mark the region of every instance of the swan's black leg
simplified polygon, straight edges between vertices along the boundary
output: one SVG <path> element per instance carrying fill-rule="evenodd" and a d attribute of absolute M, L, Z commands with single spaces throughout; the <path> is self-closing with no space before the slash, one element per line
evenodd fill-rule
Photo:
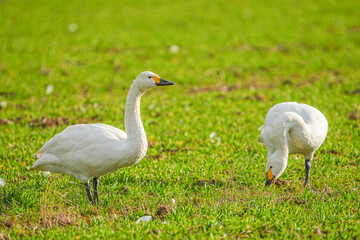
<path fill-rule="evenodd" d="M 99 179 L 94 177 L 93 180 L 93 185 L 94 189 L 93 191 L 94 201 L 98 203 L 99 202 L 98 193 L 98 189 Z"/>
<path fill-rule="evenodd" d="M 305 189 L 307 186 L 309 190 L 314 191 L 311 187 L 310 184 L 310 175 L 311 163 L 311 159 L 306 159 L 305 162 L 305 174 L 306 172 L 305 178 L 304 185 Z"/>
<path fill-rule="evenodd" d="M 90 203 L 94 205 L 95 203 L 91 194 L 91 185 L 88 183 L 84 183 L 87 195 L 90 202 Z"/>
<path fill-rule="evenodd" d="M 307 159 L 305 161 L 305 174 L 306 172 L 304 186 L 305 188 L 309 183 L 310 172 L 311 166 L 311 160 Z"/>

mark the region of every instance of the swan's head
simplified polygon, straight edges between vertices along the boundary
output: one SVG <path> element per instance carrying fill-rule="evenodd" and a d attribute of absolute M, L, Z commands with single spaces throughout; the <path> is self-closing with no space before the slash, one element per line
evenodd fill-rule
<path fill-rule="evenodd" d="M 266 167 L 266 179 L 265 186 L 270 186 L 275 180 L 277 178 L 283 173 L 286 167 L 287 163 L 287 158 L 283 157 L 285 156 L 280 156 L 279 154 L 275 153 L 269 157 Z"/>
<path fill-rule="evenodd" d="M 140 89 L 144 91 L 148 90 L 157 86 L 163 86 L 170 85 L 174 85 L 174 83 L 163 79 L 161 78 L 156 74 L 149 71 L 146 71 L 139 74 L 134 81 L 134 84 Z"/>

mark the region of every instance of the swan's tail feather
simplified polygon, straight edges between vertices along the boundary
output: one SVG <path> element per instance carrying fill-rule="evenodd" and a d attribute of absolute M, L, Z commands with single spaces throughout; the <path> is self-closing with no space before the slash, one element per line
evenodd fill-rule
<path fill-rule="evenodd" d="M 257 140 L 258 144 L 259 143 L 265 144 L 264 143 L 261 137 L 261 133 Z M 258 131 L 262 131 L 264 129 L 264 125 L 263 125 L 259 127 L 258 130 Z"/>
<path fill-rule="evenodd" d="M 59 160 L 56 156 L 48 153 L 39 151 L 40 152 L 35 153 L 34 155 L 38 157 L 39 157 L 28 171 L 38 170 L 45 171 L 51 171 L 51 166 L 56 165 L 58 164 L 56 164 Z"/>
<path fill-rule="evenodd" d="M 36 170 L 42 170 L 41 167 L 42 169 L 41 165 L 42 167 L 42 162 L 38 160 L 39 161 L 36 161 L 33 165 L 28 171 L 28 172 Z"/>
<path fill-rule="evenodd" d="M 31 167 L 28 171 L 28 172 L 36 170 L 36 167 L 32 166 L 34 167 Z"/>
<path fill-rule="evenodd" d="M 40 149 L 39 151 L 38 151 L 31 156 L 34 157 L 38 159 L 40 158 L 43 153 Z M 28 172 L 32 171 L 37 170 L 39 163 L 38 165 L 38 161 L 36 161 L 33 165 L 28 171 Z"/>

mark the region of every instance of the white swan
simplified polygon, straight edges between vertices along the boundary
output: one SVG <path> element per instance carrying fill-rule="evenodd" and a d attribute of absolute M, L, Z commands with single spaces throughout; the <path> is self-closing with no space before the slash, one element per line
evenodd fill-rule
<path fill-rule="evenodd" d="M 140 112 L 140 100 L 142 95 L 148 90 L 157 86 L 173 85 L 175 83 L 164 80 L 152 72 L 147 71 L 138 75 L 131 86 L 127 97 L 125 109 L 125 125 L 126 133 L 115 127 L 108 125 L 99 123 L 93 124 L 81 124 L 70 126 L 52 138 L 35 154 L 39 158 L 29 170 L 37 170 L 64 173 L 78 179 L 84 183 L 89 200 L 93 205 L 98 199 L 98 178 L 102 176 L 118 170 L 121 168 L 138 163 L 145 155 L 147 150 L 147 138 L 141 121 Z M 93 180 L 94 191 L 93 196 L 91 194 L 89 181 L 92 176 Z"/>
<path fill-rule="evenodd" d="M 265 125 L 259 128 L 261 131 L 258 141 L 264 143 L 268 149 L 268 161 L 266 167 L 267 180 L 266 181 L 265 186 L 271 185 L 275 179 L 279 177 L 284 171 L 287 165 L 288 155 L 291 154 L 298 153 L 304 155 L 305 161 L 305 178 L 304 187 L 308 185 L 310 190 L 309 178 L 310 176 L 311 160 L 313 159 L 314 153 L 321 145 L 324 141 L 326 137 L 328 129 L 328 123 L 325 117 L 320 111 L 313 107 L 308 105 L 294 102 L 285 102 L 273 106 L 268 112 L 265 119 Z"/>

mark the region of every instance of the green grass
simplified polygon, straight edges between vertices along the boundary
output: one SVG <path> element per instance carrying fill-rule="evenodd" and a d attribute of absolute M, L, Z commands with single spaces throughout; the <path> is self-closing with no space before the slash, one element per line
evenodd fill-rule
<path fill-rule="evenodd" d="M 49 239 L 119 239 L 127 238 L 144 239 L 273 238 L 360 238 L 359 191 L 360 138 L 359 134 L 360 102 L 360 1 L 354 1 L 204 1 L 87 1 L 36 1 L 0 0 L 0 101 L 2 105 L 0 112 L 0 175 L 8 182 L 0 191 L 0 239 L 38 238 Z M 37 172 L 26 172 L 35 160 L 31 157 L 47 140 L 70 124 L 102 122 L 124 129 L 124 108 L 127 92 L 132 80 L 143 70 L 151 70 L 167 80 L 177 82 L 174 86 L 147 91 L 142 100 L 142 118 L 150 145 L 146 158 L 136 165 L 100 178 L 100 205 L 89 206 L 82 183 L 66 175 L 54 174 L 48 178 Z M 329 122 L 328 136 L 324 144 L 315 154 L 311 176 L 312 186 L 320 191 L 317 195 L 303 189 L 304 167 L 302 157 L 291 156 L 286 170 L 275 188 L 264 188 L 265 179 L 266 149 L 256 141 L 267 111 L 272 105 L 285 101 L 296 101 L 310 104 L 324 113 Z M 137 219 L 145 215 L 153 215 L 153 222 L 136 224 Z M 170 45 L 179 45 L 180 53 L 172 54 L 169 50 Z M 68 32 L 68 26 L 73 23 L 79 24 L 76 32 Z M 54 85 L 54 92 L 49 95 L 44 94 L 48 85 Z M 217 132 L 215 141 L 209 138 L 211 132 Z"/>

